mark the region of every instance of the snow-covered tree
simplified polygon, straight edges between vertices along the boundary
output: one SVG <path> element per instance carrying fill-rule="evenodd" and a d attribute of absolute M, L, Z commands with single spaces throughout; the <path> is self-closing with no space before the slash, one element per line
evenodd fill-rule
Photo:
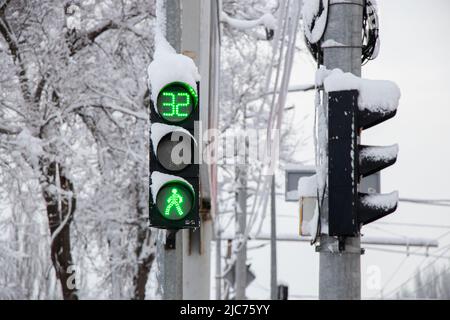
<path fill-rule="evenodd" d="M 104 297 L 144 299 L 149 272 L 154 258 L 152 233 L 147 224 L 148 205 L 148 92 L 145 70 L 151 60 L 153 49 L 154 0 L 113 1 L 107 0 L 2 0 L 0 4 L 0 182 L 0 264 L 0 294 L 6 297 L 75 299 L 101 292 Z"/>

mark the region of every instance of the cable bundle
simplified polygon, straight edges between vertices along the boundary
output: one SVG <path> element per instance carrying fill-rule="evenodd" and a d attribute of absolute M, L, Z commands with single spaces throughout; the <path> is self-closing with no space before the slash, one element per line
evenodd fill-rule
<path fill-rule="evenodd" d="M 323 64 L 323 51 L 321 47 L 328 20 L 329 0 L 319 0 L 317 4 L 316 0 L 307 10 L 303 10 L 303 18 L 306 46 L 318 64 Z M 371 0 L 366 0 L 364 4 L 363 17 L 362 40 L 362 63 L 363 65 L 369 61 L 374 59 L 377 57 L 379 50 L 379 28 L 377 10 L 376 4 Z M 311 13 L 311 8 L 316 11 Z"/>

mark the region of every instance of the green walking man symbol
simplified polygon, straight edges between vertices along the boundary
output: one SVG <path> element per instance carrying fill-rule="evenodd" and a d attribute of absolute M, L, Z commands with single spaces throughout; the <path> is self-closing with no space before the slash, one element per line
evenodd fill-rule
<path fill-rule="evenodd" d="M 165 210 L 165 214 L 166 216 L 170 215 L 170 210 L 174 207 L 179 216 L 183 216 L 183 211 L 180 205 L 183 201 L 183 197 L 178 193 L 178 189 L 174 188 L 171 190 L 171 194 L 172 193 L 167 199 L 168 204 Z"/>

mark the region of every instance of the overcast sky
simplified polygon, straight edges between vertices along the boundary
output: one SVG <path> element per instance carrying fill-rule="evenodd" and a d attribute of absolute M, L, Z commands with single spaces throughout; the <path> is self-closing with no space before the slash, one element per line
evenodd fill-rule
<path fill-rule="evenodd" d="M 399 154 L 397 163 L 391 167 L 382 171 L 382 193 L 398 189 L 401 197 L 428 198 L 450 198 L 450 83 L 448 79 L 450 72 L 450 65 L 447 61 L 450 50 L 448 35 L 450 28 L 450 0 L 413 1 L 409 0 L 378 0 L 380 23 L 381 50 L 378 58 L 363 67 L 363 77 L 371 79 L 382 79 L 395 81 L 399 85 L 402 95 L 396 118 L 363 132 L 362 139 L 363 144 L 384 145 L 399 143 Z M 430 257 L 407 256 L 405 247 L 377 247 L 383 249 L 399 250 L 406 253 L 387 253 L 368 248 L 361 259 L 362 287 L 362 298 L 380 297 L 380 290 L 371 290 L 367 285 L 367 275 L 375 269 L 380 270 L 381 286 L 385 295 L 409 279 L 420 266 L 424 267 L 431 263 L 437 267 L 443 260 Z M 450 208 L 434 207 L 401 202 L 396 212 L 380 221 L 384 222 L 430 224 L 444 227 L 440 228 L 409 227 L 374 223 L 363 228 L 363 235 L 425 237 L 436 239 L 450 231 Z M 279 243 L 278 250 L 279 279 L 289 283 L 291 298 L 318 296 L 318 282 L 319 256 L 308 243 Z M 249 250 L 249 258 L 257 277 L 248 290 L 249 298 L 269 298 L 270 256 L 269 245 L 261 249 Z M 277 197 L 278 232 L 298 233 L 298 203 L 284 203 L 284 197 Z M 310 118 L 303 124 L 305 134 L 312 133 L 313 94 L 309 93 L 290 94 L 288 103 L 296 103 L 296 118 L 300 119 L 308 113 Z M 311 83 L 314 78 L 315 64 L 307 56 L 299 55 L 296 60 L 291 83 Z M 299 152 L 298 160 L 313 160 L 313 141 Z M 450 235 L 439 239 L 440 248 L 450 245 Z M 428 250 L 440 254 L 446 251 L 438 248 Z M 284 177 L 278 177 L 278 183 L 284 186 Z M 417 250 L 412 247 L 411 251 L 425 253 L 425 249 Z M 450 250 L 443 255 L 450 257 Z M 407 283 L 412 285 L 414 280 Z M 250 246 L 258 244 L 252 242 Z"/>

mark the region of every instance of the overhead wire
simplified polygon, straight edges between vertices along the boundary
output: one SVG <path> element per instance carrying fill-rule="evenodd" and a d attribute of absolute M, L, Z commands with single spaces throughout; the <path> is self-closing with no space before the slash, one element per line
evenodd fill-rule
<path fill-rule="evenodd" d="M 269 91 L 269 87 L 272 74 L 273 63 L 277 58 L 277 73 L 275 77 L 274 89 L 273 92 L 275 94 L 278 83 L 281 61 L 284 49 L 287 24 L 286 22 L 289 14 L 288 7 L 291 1 L 289 0 L 285 2 L 284 1 L 281 7 L 278 23 L 278 27 L 273 41 L 271 63 L 266 81 L 266 91 Z M 257 182 L 255 193 L 255 197 L 250 214 L 250 218 L 246 226 L 242 240 L 236 247 L 235 251 L 239 251 L 245 244 L 249 234 L 255 222 L 258 209 L 258 205 L 261 201 L 261 196 L 259 190 L 261 189 L 262 171 L 261 169 Z M 260 111 L 258 114 L 258 121 L 261 121 L 260 116 L 265 105 L 267 96 L 264 96 L 260 107 Z M 273 112 L 275 106 L 273 97 L 269 114 L 269 122 Z M 266 190 L 265 185 L 265 179 L 264 181 L 262 190 Z M 267 141 L 265 146 L 269 146 L 270 141 Z"/>
<path fill-rule="evenodd" d="M 370 246 L 364 246 L 365 251 L 367 249 L 371 251 L 377 251 L 389 253 L 400 254 L 410 256 L 421 256 L 429 258 L 433 258 L 437 257 L 441 259 L 450 259 L 450 256 L 443 256 L 437 255 L 433 253 L 423 252 L 410 252 L 407 250 L 399 250 L 383 248 L 376 247 Z"/>
<path fill-rule="evenodd" d="M 270 134 L 271 140 L 271 154 L 273 154 L 273 144 L 280 144 L 280 140 L 275 139 L 273 127 L 275 126 L 275 132 L 280 132 L 288 90 L 289 81 L 292 69 L 295 52 L 295 47 L 300 17 L 301 8 L 298 2 L 294 2 L 292 16 L 290 14 L 289 18 L 290 28 L 288 36 L 288 46 L 284 63 L 283 75 L 278 97 L 275 124 L 268 127 L 268 137 Z M 261 232 L 260 231 L 266 214 L 268 198 L 269 200 L 268 192 L 266 192 L 264 196 L 264 204 L 262 208 L 261 217 L 257 233 Z M 267 189 L 263 190 L 268 190 L 269 185 L 271 182 L 270 175 L 266 175 L 265 177 Z M 276 161 L 273 157 L 272 162 L 273 170 L 276 171 Z"/>
<path fill-rule="evenodd" d="M 401 202 L 405 202 L 419 204 L 434 206 L 450 207 L 450 199 L 424 199 L 404 198 L 400 198 L 399 201 Z"/>
<path fill-rule="evenodd" d="M 412 293 L 413 295 L 415 294 L 421 289 L 425 287 L 425 288 L 429 286 L 434 284 L 433 282 L 444 275 L 449 275 L 450 267 L 450 265 L 447 265 L 442 271 L 435 275 L 430 279 L 427 279 L 427 281 L 421 284 L 415 288 L 414 289 Z"/>
<path fill-rule="evenodd" d="M 443 251 L 439 256 L 438 256 L 424 268 L 416 272 L 410 277 L 400 285 L 389 291 L 386 295 L 386 297 L 388 297 L 394 294 L 412 280 L 413 280 L 418 273 L 429 268 L 429 267 L 435 263 L 446 253 L 450 250 L 450 244 L 447 245 L 437 250 L 436 252 Z M 450 231 L 448 231 L 443 234 L 435 239 L 436 240 L 442 239 L 444 237 L 450 234 Z M 418 269 L 428 258 L 429 257 L 425 257 L 421 263 L 419 264 Z M 421 249 L 418 249 L 414 251 L 417 252 Z"/>
<path fill-rule="evenodd" d="M 275 94 L 277 91 L 278 84 L 281 72 L 280 67 L 282 64 L 282 59 L 284 55 L 284 46 L 286 46 L 285 38 L 288 31 L 291 32 L 291 29 L 288 30 L 288 24 L 290 13 L 287 9 L 291 2 L 287 2 L 286 7 L 285 14 L 283 18 L 284 23 L 282 36 L 279 38 L 281 39 L 280 46 L 280 54 L 278 60 L 278 67 L 275 79 L 274 88 L 275 88 L 269 113 L 269 123 L 267 136 L 266 149 L 273 151 L 272 147 L 269 133 L 273 122 L 272 117 L 276 114 L 275 109 Z M 247 239 L 249 234 L 253 227 L 259 214 L 261 213 L 260 208 L 266 204 L 268 194 L 265 192 L 256 197 L 255 197 L 249 222 L 246 230 L 245 239 Z M 266 177 L 261 169 L 258 181 L 257 191 L 261 189 L 264 190 L 268 190 L 268 181 L 267 176 Z M 262 183 L 262 189 L 261 186 L 261 180 L 263 180 Z M 287 56 L 287 50 L 286 53 Z"/>
<path fill-rule="evenodd" d="M 280 46 L 279 50 L 280 52 L 278 57 L 277 67 L 278 65 L 276 76 L 275 75 L 274 91 L 273 89 L 274 94 L 272 98 L 271 106 L 269 112 L 269 122 L 271 121 L 270 118 L 272 116 L 273 110 L 275 106 L 274 102 L 274 98 L 278 84 L 281 61 L 283 54 L 283 48 L 285 44 L 286 29 L 287 23 L 286 24 L 288 13 L 289 15 L 287 8 L 289 4 L 289 1 L 286 1 L 282 7 L 282 10 L 279 17 L 279 22 L 278 27 L 283 31 L 276 33 L 275 42 L 273 48 L 273 57 L 275 57 L 278 51 L 278 46 Z M 255 193 L 255 198 L 252 206 L 249 224 L 251 230 L 251 228 L 253 223 L 254 217 L 257 211 L 258 197 L 260 197 L 259 192 L 261 185 L 261 181 L 263 176 L 262 171 L 260 171 L 257 183 L 257 187 Z M 268 90 L 268 85 L 272 76 L 272 72 L 273 64 L 271 64 L 270 71 L 267 80 L 267 92 Z M 262 114 L 262 110 L 266 96 L 265 96 L 262 104 L 260 110 L 259 115 Z M 266 148 L 269 148 L 269 139 L 266 143 Z M 266 188 L 261 188 L 264 190 Z"/>

